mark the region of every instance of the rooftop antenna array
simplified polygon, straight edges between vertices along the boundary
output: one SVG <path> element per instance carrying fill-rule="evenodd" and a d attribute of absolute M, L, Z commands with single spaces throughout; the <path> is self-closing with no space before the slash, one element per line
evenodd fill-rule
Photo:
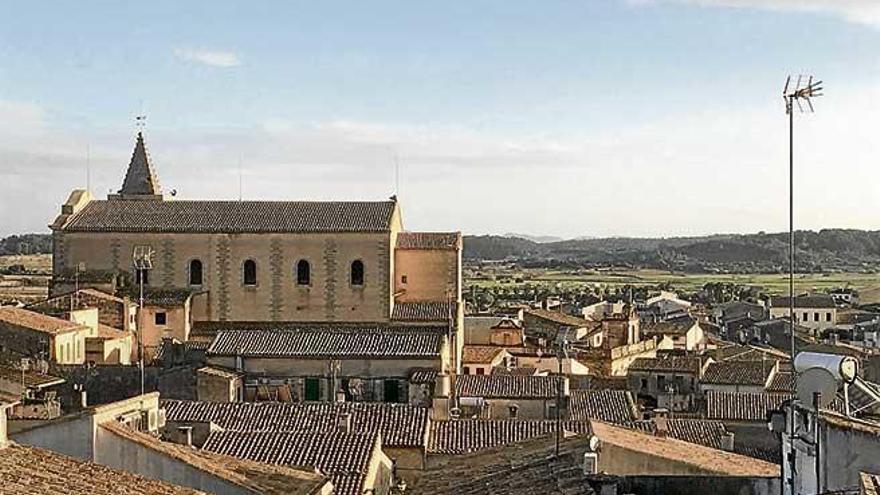
<path fill-rule="evenodd" d="M 805 102 L 810 112 L 814 112 L 811 98 L 822 96 L 822 81 L 814 81 L 813 76 L 798 75 L 794 82 L 790 74 L 786 80 L 782 94 L 785 104 L 786 113 L 789 118 L 789 315 L 790 337 L 790 357 L 794 361 L 796 357 L 795 312 L 794 274 L 795 266 L 794 211 L 794 110 L 795 104 L 801 113 L 805 112 L 802 102 Z M 794 428 L 791 428 L 789 441 L 793 445 L 795 436 Z M 793 489 L 794 486 L 794 477 L 789 480 Z M 794 372 L 796 379 L 799 374 L 795 367 Z"/>
<path fill-rule="evenodd" d="M 794 219 L 794 108 L 796 105 L 798 109 L 803 114 L 805 102 L 810 112 L 814 112 L 811 98 L 822 96 L 822 81 L 818 80 L 814 81 L 814 76 L 798 75 L 795 80 L 789 75 L 786 80 L 782 94 L 785 104 L 786 113 L 789 117 L 789 314 L 790 336 L 790 355 L 793 360 L 796 353 L 795 322 L 795 310 L 794 276 L 795 262 Z"/>

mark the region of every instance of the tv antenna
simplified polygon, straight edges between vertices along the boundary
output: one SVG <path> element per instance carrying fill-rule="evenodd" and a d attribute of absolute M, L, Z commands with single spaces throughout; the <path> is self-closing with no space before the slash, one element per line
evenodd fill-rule
<path fill-rule="evenodd" d="M 794 359 L 796 353 L 794 276 L 795 264 L 794 211 L 794 111 L 795 104 L 801 113 L 805 111 L 802 103 L 806 103 L 807 107 L 812 114 L 814 110 L 811 99 L 822 95 L 822 80 L 814 80 L 813 76 L 798 75 L 795 80 L 789 75 L 786 80 L 782 93 L 785 103 L 786 113 L 789 117 L 789 305 L 790 347 L 791 359 Z"/>

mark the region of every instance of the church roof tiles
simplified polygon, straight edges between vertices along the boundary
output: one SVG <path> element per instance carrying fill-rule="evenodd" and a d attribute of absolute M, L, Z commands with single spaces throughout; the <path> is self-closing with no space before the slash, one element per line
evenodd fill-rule
<path fill-rule="evenodd" d="M 177 201 L 95 200 L 90 202 L 65 222 L 62 229 L 68 232 L 149 232 L 172 233 L 312 233 L 335 232 L 390 232 L 395 201 L 329 201 L 325 202 L 309 201 Z"/>

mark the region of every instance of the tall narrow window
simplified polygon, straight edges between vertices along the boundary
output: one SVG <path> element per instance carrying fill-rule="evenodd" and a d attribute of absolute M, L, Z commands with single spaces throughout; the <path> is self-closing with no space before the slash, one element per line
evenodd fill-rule
<path fill-rule="evenodd" d="M 189 272 L 189 285 L 202 285 L 203 281 L 202 263 L 199 259 L 195 259 L 190 261 Z"/>
<path fill-rule="evenodd" d="M 244 262 L 243 267 L 243 281 L 244 285 L 253 286 L 257 284 L 257 268 L 256 264 L 254 260 L 249 259 Z"/>
<path fill-rule="evenodd" d="M 296 277 L 297 285 L 303 285 L 305 286 L 310 285 L 310 265 L 308 261 L 304 260 L 299 260 L 296 267 Z"/>
<path fill-rule="evenodd" d="M 351 285 L 358 286 L 364 285 L 364 263 L 360 260 L 354 260 L 351 265 L 351 271 L 350 275 Z"/>

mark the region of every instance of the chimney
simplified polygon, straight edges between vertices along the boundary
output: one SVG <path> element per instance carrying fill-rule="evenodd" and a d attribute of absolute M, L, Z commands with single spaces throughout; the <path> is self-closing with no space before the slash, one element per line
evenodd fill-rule
<path fill-rule="evenodd" d="M 337 418 L 337 427 L 338 431 L 345 433 L 349 433 L 351 430 L 351 415 L 348 413 L 341 413 Z"/>
<path fill-rule="evenodd" d="M 0 450 L 6 447 L 9 443 L 7 433 L 7 414 L 8 410 L 12 408 L 13 404 L 0 403 Z"/>
<path fill-rule="evenodd" d="M 654 422 L 656 427 L 655 434 L 658 437 L 665 438 L 668 433 L 668 415 L 669 413 L 668 409 L 662 408 L 658 408 L 653 410 L 654 416 Z"/>
<path fill-rule="evenodd" d="M 193 427 L 191 426 L 181 426 L 177 428 L 179 435 L 179 443 L 180 443 L 189 447 L 193 447 L 192 446 L 193 435 L 192 437 Z"/>
<path fill-rule="evenodd" d="M 584 453 L 583 458 L 583 462 L 582 466 L 584 475 L 594 475 L 598 473 L 598 456 L 596 452 L 589 451 Z"/>
<path fill-rule="evenodd" d="M 725 431 L 722 438 L 722 449 L 729 452 L 733 452 L 734 448 L 734 433 L 729 431 Z"/>

